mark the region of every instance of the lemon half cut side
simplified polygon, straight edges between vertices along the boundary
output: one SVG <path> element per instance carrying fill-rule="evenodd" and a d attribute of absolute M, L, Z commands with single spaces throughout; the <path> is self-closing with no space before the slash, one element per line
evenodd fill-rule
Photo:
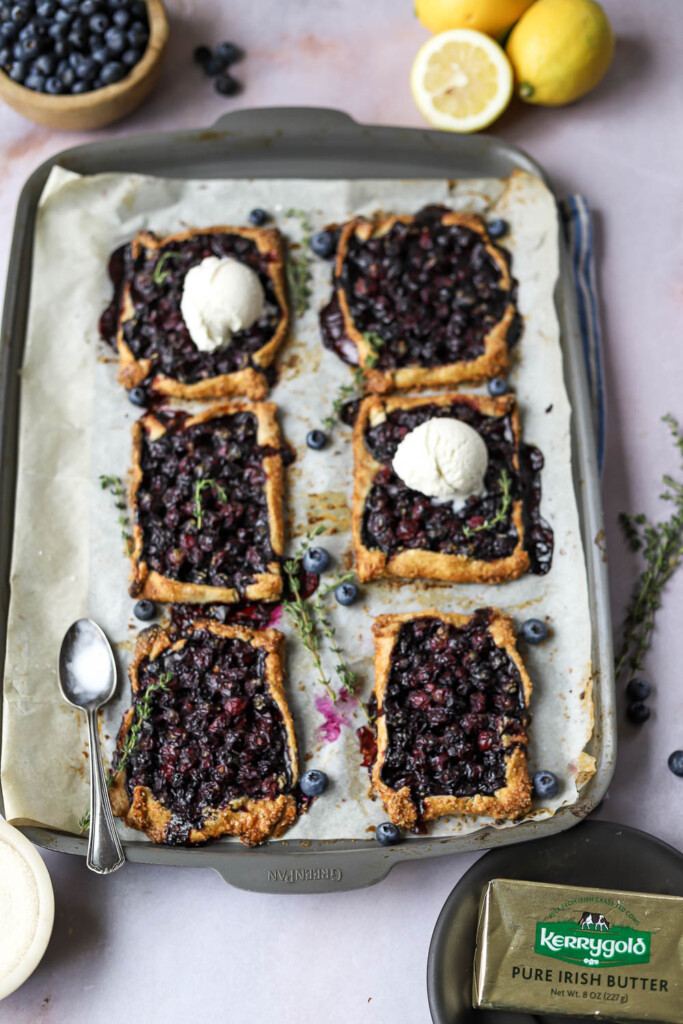
<path fill-rule="evenodd" d="M 453 29 L 434 36 L 421 47 L 414 61 L 411 74 L 411 87 L 414 100 L 422 114 L 433 127 L 458 132 L 473 132 L 487 127 L 503 112 L 511 98 L 513 86 L 513 74 L 511 65 L 504 51 L 494 40 L 480 32 L 467 29 Z"/>

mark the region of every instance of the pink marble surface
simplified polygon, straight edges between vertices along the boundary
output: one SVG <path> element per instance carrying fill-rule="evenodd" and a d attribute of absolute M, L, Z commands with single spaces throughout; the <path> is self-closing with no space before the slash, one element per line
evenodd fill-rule
<path fill-rule="evenodd" d="M 56 928 L 45 960 L 29 982 L 0 1006 L 2 1024 L 98 1024 L 116 1017 L 156 1024 L 206 1017 L 222 1021 L 347 1024 L 351 1021 L 427 1023 L 425 964 L 431 931 L 447 894 L 475 856 L 459 856 L 398 868 L 377 888 L 347 894 L 291 897 L 252 895 L 228 888 L 214 873 L 129 865 L 109 879 L 91 876 L 80 859 L 46 854 L 56 893 Z M 604 0 L 618 37 L 615 64 L 598 92 L 571 108 L 555 111 L 513 106 L 493 130 L 526 149 L 545 166 L 560 191 L 584 191 L 596 211 L 609 416 L 604 496 L 615 622 L 620 622 L 635 568 L 615 525 L 621 509 L 659 514 L 660 475 L 675 464 L 660 416 L 669 410 L 682 416 L 683 228 L 680 55 L 683 44 L 683 13 L 679 0 Z M 210 124 L 224 111 L 252 105 L 311 104 L 342 108 L 360 121 L 418 126 L 422 123 L 409 95 L 408 72 L 413 55 L 427 34 L 413 16 L 411 0 L 336 0 L 263 0 L 225 5 L 218 0 L 170 0 L 172 39 L 160 88 L 141 110 L 106 135 Z M 598 814 L 652 832 L 680 848 L 683 844 L 682 783 L 666 770 L 666 755 L 683 744 L 683 691 L 679 684 L 683 652 L 683 571 L 669 585 L 647 670 L 655 685 L 652 720 L 640 731 L 626 725 L 619 707 L 620 751 L 615 779 Z M 46 156 L 90 137 L 56 133 L 29 123 L 4 107 L 0 111 L 0 276 L 4 274 L 16 198 L 25 178 Z M 194 44 L 236 38 L 250 54 L 239 70 L 247 89 L 237 101 L 219 99 L 189 59 Z"/>

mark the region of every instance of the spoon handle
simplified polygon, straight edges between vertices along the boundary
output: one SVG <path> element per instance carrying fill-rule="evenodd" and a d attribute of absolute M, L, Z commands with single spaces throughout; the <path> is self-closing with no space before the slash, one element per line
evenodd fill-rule
<path fill-rule="evenodd" d="M 87 713 L 89 734 L 90 762 L 90 824 L 87 857 L 87 867 L 96 873 L 105 874 L 117 870 L 125 861 L 124 853 L 116 831 L 105 778 L 99 741 L 97 723 L 97 712 L 89 709 Z"/>

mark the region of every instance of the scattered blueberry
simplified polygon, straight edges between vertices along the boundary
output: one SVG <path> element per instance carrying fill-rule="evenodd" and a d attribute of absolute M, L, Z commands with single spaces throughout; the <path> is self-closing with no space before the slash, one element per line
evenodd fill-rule
<path fill-rule="evenodd" d="M 630 722 L 637 725 L 642 724 L 649 719 L 651 712 L 650 708 L 642 701 L 633 701 L 628 705 L 626 713 Z"/>
<path fill-rule="evenodd" d="M 205 74 L 209 77 L 214 77 L 221 74 L 223 67 L 222 63 L 218 58 L 212 55 L 201 63 L 202 68 Z"/>
<path fill-rule="evenodd" d="M 259 227 L 265 224 L 269 219 L 269 214 L 263 208 L 254 208 L 249 212 L 248 217 L 249 222 L 253 225 Z"/>
<path fill-rule="evenodd" d="M 310 547 L 304 554 L 302 561 L 303 568 L 306 572 L 318 575 L 325 571 L 328 567 L 331 561 L 330 556 L 327 550 L 321 547 Z"/>
<path fill-rule="evenodd" d="M 120 80 L 128 72 L 124 64 L 118 61 L 110 61 L 101 68 L 100 79 L 103 85 L 110 85 Z"/>
<path fill-rule="evenodd" d="M 559 781 L 556 775 L 552 772 L 548 770 L 542 770 L 535 773 L 533 777 L 533 787 L 537 796 L 541 798 L 553 798 L 559 793 Z"/>
<path fill-rule="evenodd" d="M 495 239 L 500 238 L 507 234 L 509 230 L 509 225 L 504 219 L 496 219 L 489 222 L 487 228 L 490 238 Z"/>
<path fill-rule="evenodd" d="M 193 55 L 194 59 L 198 64 L 202 65 L 212 57 L 212 53 L 208 46 L 200 45 L 194 51 Z"/>
<path fill-rule="evenodd" d="M 137 406 L 143 407 L 147 405 L 147 396 L 143 387 L 135 387 L 128 391 L 128 398 L 131 403 Z"/>
<path fill-rule="evenodd" d="M 142 621 L 149 621 L 155 617 L 156 613 L 156 608 L 152 600 L 142 599 L 135 604 L 133 611 L 135 617 Z"/>
<path fill-rule="evenodd" d="M 626 694 L 631 701 L 643 701 L 651 694 L 651 686 L 646 680 L 639 678 L 635 678 L 630 680 L 626 687 Z"/>
<path fill-rule="evenodd" d="M 327 441 L 327 436 L 324 431 L 317 429 L 313 429 L 306 434 L 306 443 L 308 447 L 314 450 L 319 450 L 323 449 Z"/>
<path fill-rule="evenodd" d="M 494 397 L 499 397 L 507 394 L 510 390 L 509 385 L 505 379 L 501 377 L 496 377 L 489 381 L 487 386 L 490 395 Z"/>
<path fill-rule="evenodd" d="M 240 60 L 242 56 L 242 51 L 233 42 L 221 42 L 216 49 L 216 55 L 222 62 L 225 67 Z"/>
<path fill-rule="evenodd" d="M 231 76 L 227 74 L 220 74 L 215 80 L 215 88 L 218 93 L 225 96 L 233 96 L 239 93 L 241 86 L 239 82 Z"/>
<path fill-rule="evenodd" d="M 544 622 L 538 619 L 532 618 L 522 623 L 521 632 L 523 639 L 529 644 L 533 645 L 542 643 L 548 637 L 548 627 Z"/>
<path fill-rule="evenodd" d="M 316 797 L 320 795 L 327 789 L 329 782 L 327 774 L 320 770 L 316 769 L 312 769 L 307 771 L 301 776 L 300 785 L 302 793 L 308 797 Z"/>
<path fill-rule="evenodd" d="M 335 590 L 335 595 L 337 602 L 343 606 L 350 606 L 356 601 L 359 595 L 359 588 L 355 583 L 349 581 L 339 584 Z"/>
<path fill-rule="evenodd" d="M 397 826 L 390 822 L 384 822 L 376 827 L 375 832 L 375 838 L 382 846 L 389 846 L 397 844 L 401 841 L 401 834 Z"/>
<path fill-rule="evenodd" d="M 322 258 L 329 258 L 335 252 L 336 246 L 334 235 L 327 231 L 321 231 L 314 234 L 310 240 L 310 247 L 314 254 Z"/>
<path fill-rule="evenodd" d="M 670 754 L 667 762 L 668 766 L 672 773 L 680 777 L 683 777 L 683 750 L 676 750 Z"/>

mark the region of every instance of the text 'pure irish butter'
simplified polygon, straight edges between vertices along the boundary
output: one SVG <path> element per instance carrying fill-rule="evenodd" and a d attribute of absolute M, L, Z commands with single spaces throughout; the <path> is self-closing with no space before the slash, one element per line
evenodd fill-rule
<path fill-rule="evenodd" d="M 683 1021 L 683 902 L 681 898 L 497 879 L 488 883 L 481 899 L 474 970 L 473 1007 L 574 1016 L 589 1016 L 611 1020 L 632 1020 L 679 1024 Z"/>

